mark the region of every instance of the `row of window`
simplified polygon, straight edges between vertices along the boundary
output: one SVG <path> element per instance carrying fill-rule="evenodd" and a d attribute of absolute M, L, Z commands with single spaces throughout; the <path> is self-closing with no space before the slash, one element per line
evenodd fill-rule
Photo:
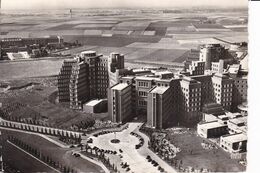
<path fill-rule="evenodd" d="M 147 92 L 143 91 L 139 91 L 138 94 L 138 96 L 143 97 L 147 97 L 148 93 L 147 95 Z"/>
<path fill-rule="evenodd" d="M 138 100 L 138 106 L 146 106 L 147 104 L 148 103 L 144 100 Z"/>
<path fill-rule="evenodd" d="M 141 87 L 147 87 L 148 89 L 149 85 L 148 82 L 138 82 L 138 86 Z"/>

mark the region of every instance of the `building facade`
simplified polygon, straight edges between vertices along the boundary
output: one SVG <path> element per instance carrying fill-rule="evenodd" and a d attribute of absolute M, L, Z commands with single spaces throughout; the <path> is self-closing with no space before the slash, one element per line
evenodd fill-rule
<path fill-rule="evenodd" d="M 129 85 L 126 83 L 121 83 L 111 87 L 111 88 L 108 92 L 108 98 L 110 101 L 108 104 L 108 110 L 110 118 L 112 122 L 116 122 L 120 123 L 125 122 L 131 118 L 132 115 L 133 117 L 132 110 L 132 103 L 131 95 L 132 97 L 131 85 Z"/>
<path fill-rule="evenodd" d="M 220 59 L 225 57 L 227 52 L 227 51 L 224 46 L 223 46 L 219 44 L 208 44 L 206 45 L 202 45 L 200 48 L 200 56 L 199 60 L 205 62 L 205 68 L 206 70 L 210 70 L 211 68 L 211 63 L 214 62 L 218 62 L 219 60 Z"/>
<path fill-rule="evenodd" d="M 102 99 L 107 97 L 107 91 L 109 78 L 108 75 L 108 58 L 102 55 L 98 55 L 95 51 L 84 51 L 74 59 L 69 61 L 65 60 L 62 67 L 58 77 L 59 102 L 70 102 L 70 107 L 73 109 L 82 109 L 82 104 L 92 99 Z"/>
<path fill-rule="evenodd" d="M 169 86 L 168 87 L 162 86 L 155 86 L 155 87 L 151 89 L 148 93 L 147 103 L 147 107 L 149 107 L 149 109 L 147 109 L 147 124 L 152 127 L 154 127 L 158 129 L 162 129 L 166 124 L 173 112 L 171 104 L 171 100 L 173 96 Z"/>
<path fill-rule="evenodd" d="M 76 64 L 77 62 L 77 60 L 75 59 L 71 60 L 64 60 L 63 64 L 60 70 L 58 77 L 58 94 L 59 102 L 69 102 L 70 100 L 70 76 L 71 78 L 73 64 Z"/>
<path fill-rule="evenodd" d="M 229 110 L 230 112 L 231 108 L 233 95 L 233 79 L 232 79 L 226 75 L 222 74 L 215 74 L 212 78 L 212 83 L 214 91 L 215 101 L 217 103 L 222 105 L 224 109 Z"/>

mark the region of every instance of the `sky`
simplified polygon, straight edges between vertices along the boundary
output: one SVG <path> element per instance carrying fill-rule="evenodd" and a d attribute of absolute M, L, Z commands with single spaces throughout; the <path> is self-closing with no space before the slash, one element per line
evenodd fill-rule
<path fill-rule="evenodd" d="M 51 9 L 74 8 L 110 8 L 125 7 L 134 8 L 138 7 L 142 8 L 145 7 L 149 8 L 164 7 L 162 8 L 169 7 L 189 7 L 191 6 L 195 7 L 199 6 L 233 7 L 246 7 L 248 0 L 2 0 L 2 9 Z"/>

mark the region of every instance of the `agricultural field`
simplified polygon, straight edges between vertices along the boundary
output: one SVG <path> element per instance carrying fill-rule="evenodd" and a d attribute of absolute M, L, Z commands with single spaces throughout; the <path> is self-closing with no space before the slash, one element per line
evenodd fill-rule
<path fill-rule="evenodd" d="M 82 10 L 73 10 L 73 15 L 71 19 L 68 11 L 59 10 L 49 13 L 48 10 L 36 12 L 37 15 L 30 15 L 30 11 L 25 14 L 19 11 L 15 12 L 4 11 L 0 18 L 1 22 L 1 27 L 0 38 L 13 37 L 40 37 L 50 35 L 58 35 L 63 36 L 65 42 L 75 42 L 77 41 L 85 46 L 86 50 L 94 49 L 103 54 L 108 54 L 113 51 L 125 54 L 127 60 L 137 59 L 150 61 L 155 59 L 147 56 L 157 51 L 163 52 L 158 60 L 167 62 L 172 59 L 168 53 L 168 49 L 176 51 L 175 55 L 183 56 L 177 52 L 187 51 L 191 49 L 196 49 L 200 44 L 211 43 L 225 43 L 215 39 L 216 38 L 232 42 L 238 42 L 247 41 L 247 29 L 248 15 L 247 10 L 232 11 L 228 10 L 214 10 L 210 11 L 192 10 L 185 10 L 185 12 L 163 13 L 163 10 L 156 9 L 146 10 L 112 10 L 108 9 Z M 85 49 L 79 49 L 76 52 L 74 48 L 70 53 L 68 49 L 65 54 L 75 54 Z M 178 57 L 174 57 L 173 60 L 178 59 Z M 146 54 L 145 50 L 149 51 Z"/>

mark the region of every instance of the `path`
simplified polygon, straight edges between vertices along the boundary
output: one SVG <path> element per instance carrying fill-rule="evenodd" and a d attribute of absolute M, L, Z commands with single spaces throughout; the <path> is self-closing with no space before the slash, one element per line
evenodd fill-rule
<path fill-rule="evenodd" d="M 106 150 L 110 150 L 117 151 L 119 154 L 119 150 L 120 148 L 123 152 L 120 154 L 123 156 L 121 159 L 122 162 L 126 162 L 131 166 L 129 166 L 132 172 L 141 173 L 157 173 L 159 172 L 158 167 L 154 167 L 151 163 L 146 160 L 146 156 L 149 155 L 151 156 L 153 160 L 157 161 L 161 167 L 166 171 L 164 172 L 172 173 L 176 173 L 176 170 L 175 170 L 165 162 L 161 159 L 148 148 L 148 144 L 149 138 L 140 132 L 139 131 L 140 126 L 141 128 L 142 123 L 129 123 L 129 127 L 121 132 L 116 132 L 116 138 L 120 140 L 120 143 L 116 144 L 110 142 L 110 140 L 115 138 L 115 134 L 113 133 L 112 133 L 101 135 L 97 137 L 92 137 L 93 139 L 93 143 L 88 145 L 92 146 L 96 146 L 99 148 Z M 135 131 L 143 137 L 145 141 L 144 140 L 144 144 L 139 150 L 135 149 L 135 145 L 139 143 L 139 139 L 129 133 Z"/>
<path fill-rule="evenodd" d="M 44 162 L 34 156 L 21 148 L 12 143 L 13 142 L 8 141 L 7 142 L 16 148 L 30 156 L 36 160 L 40 162 L 50 168 L 56 172 L 61 173 L 60 171 L 50 166 Z"/>

